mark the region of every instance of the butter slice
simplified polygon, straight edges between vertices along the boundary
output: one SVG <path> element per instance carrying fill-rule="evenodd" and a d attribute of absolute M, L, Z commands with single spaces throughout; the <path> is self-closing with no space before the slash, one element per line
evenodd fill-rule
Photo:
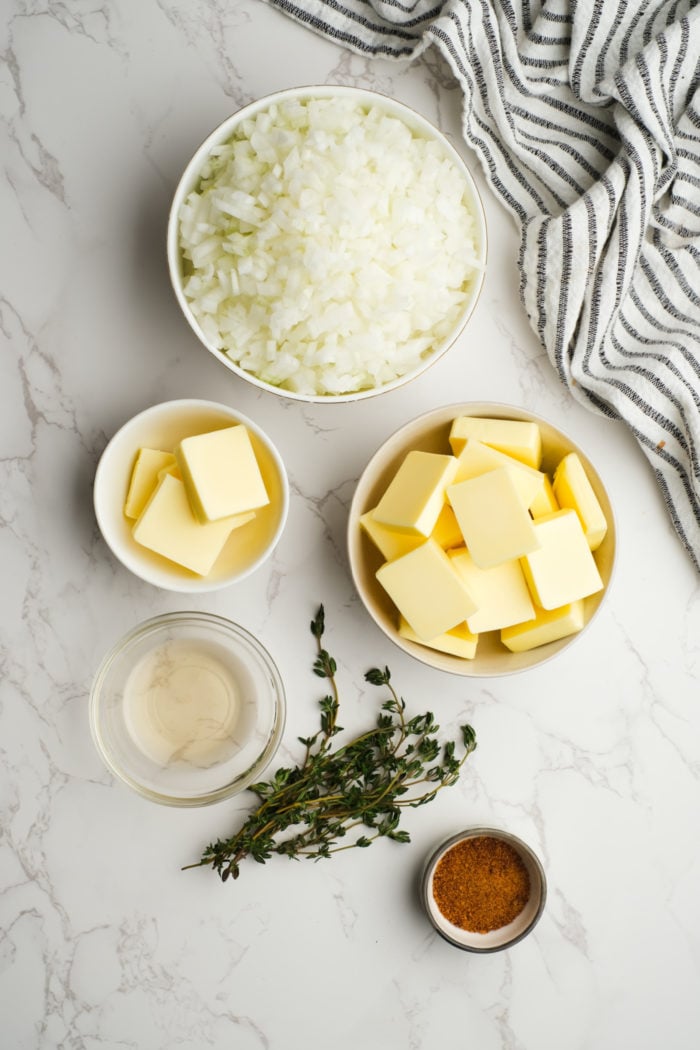
<path fill-rule="evenodd" d="M 547 475 L 543 473 L 542 487 L 529 507 L 530 512 L 533 518 L 538 518 L 561 509 L 554 494 L 552 483 Z"/>
<path fill-rule="evenodd" d="M 138 518 L 157 485 L 160 471 L 176 465 L 173 453 L 147 448 L 141 448 L 138 452 L 134 463 L 124 509 L 125 516 L 132 519 Z"/>
<path fill-rule="evenodd" d="M 579 631 L 585 626 L 583 599 L 552 610 L 538 609 L 535 618 L 526 623 L 509 626 L 501 631 L 501 639 L 504 645 L 513 652 L 526 651 L 566 637 Z"/>
<path fill-rule="evenodd" d="M 607 523 L 604 513 L 579 457 L 576 453 L 570 453 L 562 459 L 555 471 L 553 483 L 553 491 L 560 507 L 573 509 L 578 515 L 591 550 L 595 550 L 599 547 L 607 532 Z"/>
<path fill-rule="evenodd" d="M 458 456 L 465 446 L 467 439 L 473 438 L 533 468 L 540 468 L 542 456 L 542 443 L 539 427 L 535 422 L 477 417 L 459 416 L 452 422 L 449 439 L 453 453 Z"/>
<path fill-rule="evenodd" d="M 468 629 L 476 634 L 507 627 L 535 618 L 535 611 L 520 563 L 516 558 L 489 569 L 483 569 L 476 565 L 467 549 L 462 548 L 448 552 L 455 569 L 461 577 L 477 605 L 477 609 L 467 620 Z"/>
<path fill-rule="evenodd" d="M 443 550 L 447 550 L 462 546 L 464 542 L 460 528 L 453 510 L 449 504 L 445 503 L 439 515 L 431 536 Z"/>
<path fill-rule="evenodd" d="M 532 522 L 539 544 L 539 549 L 525 555 L 521 563 L 526 580 L 536 603 L 545 609 L 551 610 L 586 597 L 603 589 L 603 583 L 576 512 L 570 509 L 563 509 Z"/>
<path fill-rule="evenodd" d="M 378 549 L 386 561 L 391 561 L 409 552 L 424 541 L 423 537 L 400 532 L 375 520 L 371 510 L 362 515 L 359 520 L 361 526 Z"/>
<path fill-rule="evenodd" d="M 454 480 L 457 464 L 453 456 L 414 450 L 407 454 L 376 507 L 373 514 L 374 520 L 379 523 L 410 534 L 428 537 L 434 528 L 445 501 L 445 488 Z"/>
<path fill-rule="evenodd" d="M 261 508 L 270 502 L 247 428 L 241 424 L 182 439 L 175 454 L 194 514 L 201 523 L 212 522 L 241 513 Z"/>
<path fill-rule="evenodd" d="M 539 542 L 533 527 L 533 522 L 521 500 L 510 470 L 506 468 L 500 468 L 448 487 L 447 495 L 454 511 L 466 544 L 476 565 L 484 570 L 537 550 Z"/>
<path fill-rule="evenodd" d="M 543 485 L 545 476 L 543 472 L 536 470 L 474 438 L 469 438 L 457 459 L 457 469 L 453 483 L 474 478 L 499 468 L 506 468 L 512 472 L 513 480 L 524 505 L 527 509 L 538 495 Z"/>
<path fill-rule="evenodd" d="M 212 568 L 234 526 L 231 519 L 205 524 L 198 522 L 191 509 L 184 483 L 166 472 L 133 527 L 133 537 L 139 544 L 204 577 Z M 240 515 L 247 518 L 252 515 Z"/>
<path fill-rule="evenodd" d="M 473 659 L 477 653 L 478 635 L 473 634 L 465 622 L 433 639 L 427 641 L 419 637 L 404 618 L 400 616 L 399 627 L 399 635 L 409 640 L 435 650 L 467 659 Z"/>
<path fill-rule="evenodd" d="M 447 555 L 431 538 L 412 551 L 391 562 L 386 563 L 376 572 L 376 577 L 398 609 L 421 640 L 428 641 L 450 630 L 466 620 L 476 609 L 475 603 L 464 584 L 455 572 Z"/>

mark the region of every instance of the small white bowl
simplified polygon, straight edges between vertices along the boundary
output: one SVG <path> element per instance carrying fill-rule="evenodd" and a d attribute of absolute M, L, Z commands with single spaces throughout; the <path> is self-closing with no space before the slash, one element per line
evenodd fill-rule
<path fill-rule="evenodd" d="M 90 697 L 90 723 L 94 743 L 109 771 L 150 801 L 179 807 L 201 806 L 230 797 L 257 781 L 279 747 L 285 720 L 285 694 L 277 666 L 261 643 L 242 627 L 222 617 L 200 612 L 175 612 L 144 621 L 126 635 L 105 656 L 95 676 Z M 203 698 L 210 699 L 212 707 L 202 709 Z"/>
<path fill-rule="evenodd" d="M 287 518 L 289 502 L 289 485 L 284 465 L 277 449 L 261 428 L 248 417 L 227 405 L 200 399 L 182 399 L 154 405 L 129 420 L 112 438 L 102 454 L 94 480 L 94 508 L 99 527 L 107 545 L 122 564 L 141 579 L 163 589 L 185 593 L 202 593 L 217 590 L 240 581 L 258 568 L 271 554 L 280 538 Z M 132 534 L 133 522 L 126 518 L 123 510 L 135 457 L 141 447 L 171 451 L 185 437 L 236 424 L 242 423 L 247 427 L 270 498 L 270 504 L 257 512 L 254 520 L 234 531 L 208 575 L 203 578 L 138 544 Z"/>
<path fill-rule="evenodd" d="M 438 933 L 451 944 L 463 950 L 484 954 L 491 953 L 511 947 L 530 933 L 540 919 L 545 907 L 547 890 L 545 873 L 540 860 L 528 845 L 514 835 L 498 829 L 486 827 L 473 827 L 452 836 L 442 843 L 429 857 L 424 868 L 420 889 L 422 903 L 430 921 Z M 528 873 L 530 885 L 530 895 L 522 911 L 508 925 L 483 933 L 469 931 L 455 925 L 442 914 L 434 896 L 433 881 L 438 864 L 449 850 L 460 842 L 479 837 L 494 838 L 504 842 L 518 853 Z"/>
<path fill-rule="evenodd" d="M 372 91 L 352 87 L 327 85 L 287 89 L 261 98 L 246 106 L 222 122 L 203 142 L 187 165 L 176 189 L 170 210 L 167 235 L 167 256 L 171 282 L 178 302 L 188 323 L 201 343 L 230 371 L 258 387 L 293 400 L 323 403 L 357 401 L 400 387 L 422 373 L 449 349 L 463 330 L 476 305 L 483 282 L 487 250 L 487 239 L 485 215 L 475 182 L 465 163 L 443 134 L 426 119 L 406 106 L 388 97 Z M 194 315 L 184 292 L 183 259 L 179 244 L 179 217 L 182 206 L 187 197 L 198 185 L 202 168 L 213 148 L 229 140 L 241 122 L 276 103 L 302 98 L 341 98 L 351 97 L 361 104 L 382 108 L 389 114 L 399 119 L 423 136 L 439 142 L 464 179 L 469 207 L 474 219 L 481 255 L 481 268 L 474 278 L 471 290 L 451 333 L 426 354 L 418 367 L 394 380 L 380 386 L 342 394 L 316 395 L 297 393 L 269 383 L 241 367 L 207 338 Z"/>
<path fill-rule="evenodd" d="M 366 609 L 380 628 L 398 647 L 428 666 L 465 677 L 490 677 L 511 674 L 541 665 L 573 644 L 587 629 L 608 593 L 613 573 L 616 545 L 616 528 L 611 503 L 600 476 L 581 448 L 567 435 L 541 417 L 507 404 L 470 402 L 451 405 L 432 410 L 407 423 L 386 440 L 368 463 L 358 482 L 351 505 L 348 523 L 348 546 L 350 567 L 355 586 Z M 533 421 L 539 425 L 543 446 L 542 470 L 551 473 L 562 457 L 571 452 L 578 453 L 607 519 L 608 531 L 601 545 L 593 554 L 604 584 L 603 590 L 584 599 L 584 628 L 577 633 L 524 652 L 511 652 L 501 644 L 496 632 L 489 632 L 480 638 L 474 659 L 467 659 L 434 650 L 404 638 L 398 632 L 398 614 L 391 600 L 376 578 L 376 572 L 384 560 L 360 524 L 360 517 L 375 506 L 409 450 L 450 453 L 449 433 L 452 420 L 459 415 Z"/>

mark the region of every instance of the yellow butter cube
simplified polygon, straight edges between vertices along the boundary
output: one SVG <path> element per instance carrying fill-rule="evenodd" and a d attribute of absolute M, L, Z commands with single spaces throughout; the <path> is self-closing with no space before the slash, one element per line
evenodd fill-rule
<path fill-rule="evenodd" d="M 382 555 L 386 561 L 391 561 L 407 553 L 423 542 L 424 538 L 419 535 L 412 535 L 401 532 L 375 521 L 373 511 L 368 511 L 360 517 L 360 524 Z"/>
<path fill-rule="evenodd" d="M 419 637 L 404 618 L 400 616 L 399 625 L 399 634 L 409 640 L 435 650 L 467 659 L 473 659 L 476 655 L 478 636 L 470 631 L 466 623 L 461 624 L 437 637 L 427 641 Z"/>
<path fill-rule="evenodd" d="M 448 487 L 447 496 L 454 511 L 466 544 L 476 565 L 485 570 L 538 549 L 539 543 L 533 528 L 533 522 L 521 500 L 510 470 L 506 468 L 500 468 Z"/>
<path fill-rule="evenodd" d="M 183 482 L 166 472 L 132 529 L 134 538 L 139 544 L 204 577 L 211 570 L 234 526 L 231 519 L 202 524 L 194 517 Z M 248 519 L 250 515 L 236 516 Z"/>
<path fill-rule="evenodd" d="M 525 623 L 510 626 L 501 631 L 501 639 L 504 645 L 513 652 L 520 652 L 529 650 L 569 636 L 581 630 L 585 624 L 583 599 L 552 610 L 537 609 L 535 618 Z"/>
<path fill-rule="evenodd" d="M 176 464 L 174 454 L 169 452 L 147 448 L 142 448 L 138 451 L 133 468 L 124 509 L 125 516 L 132 519 L 138 518 L 157 485 L 160 471 Z"/>
<path fill-rule="evenodd" d="M 454 478 L 457 467 L 456 460 L 451 456 L 414 450 L 407 454 L 373 512 L 374 521 L 401 531 L 428 537 L 434 528 L 445 501 L 445 488 Z"/>
<path fill-rule="evenodd" d="M 200 522 L 213 522 L 237 514 L 261 508 L 270 502 L 247 428 L 242 423 L 233 426 L 183 439 L 177 448 L 175 454 L 193 511 Z"/>
<path fill-rule="evenodd" d="M 449 439 L 453 453 L 457 456 L 461 453 L 468 439 L 473 438 L 484 444 L 496 449 L 533 468 L 539 468 L 542 457 L 542 444 L 539 426 L 533 422 L 478 417 L 460 416 L 453 421 L 450 432 Z"/>
<path fill-rule="evenodd" d="M 509 469 L 524 506 L 528 508 L 538 495 L 543 485 L 544 474 L 499 451 L 473 438 L 468 438 L 462 451 L 457 458 L 457 468 L 454 483 L 474 478 L 499 468 Z"/>
<path fill-rule="evenodd" d="M 532 522 L 540 548 L 527 554 L 521 560 L 522 569 L 535 602 L 543 608 L 549 610 L 571 603 L 601 590 L 604 585 L 576 512 L 570 509 L 564 509 L 538 519 Z"/>
<path fill-rule="evenodd" d="M 476 565 L 467 548 L 449 551 L 452 564 L 463 580 L 476 603 L 477 609 L 467 620 L 468 629 L 476 634 L 506 627 L 532 619 L 536 614 L 519 560 L 515 559 L 489 569 L 483 569 Z"/>
<path fill-rule="evenodd" d="M 420 639 L 428 641 L 450 630 L 466 620 L 476 609 L 475 603 L 464 584 L 455 572 L 447 555 L 431 538 L 412 551 L 391 562 L 386 563 L 376 572 L 376 578 L 385 589 L 400 613 L 408 622 Z"/>
<path fill-rule="evenodd" d="M 547 475 L 543 474 L 542 486 L 536 497 L 528 507 L 533 518 L 538 518 L 554 512 L 560 508 L 554 494 L 552 483 Z"/>
<path fill-rule="evenodd" d="M 439 515 L 431 536 L 443 550 L 447 550 L 457 547 L 462 546 L 464 542 L 456 517 L 453 510 L 449 504 L 445 503 Z"/>
<path fill-rule="evenodd" d="M 591 550 L 595 550 L 599 547 L 607 532 L 607 522 L 601 506 L 579 457 L 576 453 L 570 453 L 560 462 L 555 471 L 553 485 L 553 491 L 560 507 L 573 509 L 578 515 Z"/>

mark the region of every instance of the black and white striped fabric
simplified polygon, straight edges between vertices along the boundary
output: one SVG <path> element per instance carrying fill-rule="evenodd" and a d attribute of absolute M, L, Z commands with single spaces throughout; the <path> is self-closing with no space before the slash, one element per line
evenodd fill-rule
<path fill-rule="evenodd" d="M 446 57 L 464 92 L 463 130 L 467 141 L 478 155 L 492 188 L 519 222 L 521 295 L 528 317 L 565 385 L 584 404 L 627 422 L 652 465 L 677 532 L 700 570 L 700 3 L 687 0 L 333 0 L 267 0 L 307 26 L 360 53 L 400 59 L 414 58 L 434 43 Z"/>

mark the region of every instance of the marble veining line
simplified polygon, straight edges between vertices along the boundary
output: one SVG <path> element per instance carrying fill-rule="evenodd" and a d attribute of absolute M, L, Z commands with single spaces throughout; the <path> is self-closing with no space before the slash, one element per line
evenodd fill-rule
<path fill-rule="evenodd" d="M 626 720 L 628 728 L 626 737 L 631 740 L 633 724 L 642 719 L 648 718 L 661 737 L 677 756 L 683 766 L 694 780 L 700 775 L 700 761 L 684 753 L 680 741 L 673 738 L 661 722 L 660 712 L 666 712 L 666 706 L 653 685 L 650 667 L 622 621 L 612 612 L 611 617 L 619 629 L 621 640 L 627 651 L 636 661 L 641 671 L 637 691 L 640 699 L 634 709 L 627 714 Z M 631 755 L 628 761 L 628 771 L 632 781 L 635 774 L 633 759 Z"/>
<path fill-rule="evenodd" d="M 357 477 L 342 480 L 318 496 L 305 493 L 296 482 L 290 482 L 290 488 L 303 502 L 307 509 L 318 519 L 322 526 L 322 540 L 330 546 L 337 564 L 347 572 L 347 553 L 345 547 L 345 536 L 344 527 L 347 521 L 347 514 L 357 483 Z M 342 516 L 343 528 L 338 537 L 338 515 Z"/>
<path fill-rule="evenodd" d="M 206 4 L 193 6 L 186 3 L 182 6 L 163 0 L 157 0 L 157 5 L 171 25 L 182 34 L 191 46 L 201 48 L 202 37 L 206 36 L 216 56 L 219 73 L 217 81 L 225 95 L 234 101 L 236 108 L 240 108 L 252 100 L 243 87 L 243 80 L 230 56 L 235 51 L 228 38 L 239 26 L 250 21 L 248 13 L 239 9 L 233 4 L 219 0 L 209 0 Z"/>

